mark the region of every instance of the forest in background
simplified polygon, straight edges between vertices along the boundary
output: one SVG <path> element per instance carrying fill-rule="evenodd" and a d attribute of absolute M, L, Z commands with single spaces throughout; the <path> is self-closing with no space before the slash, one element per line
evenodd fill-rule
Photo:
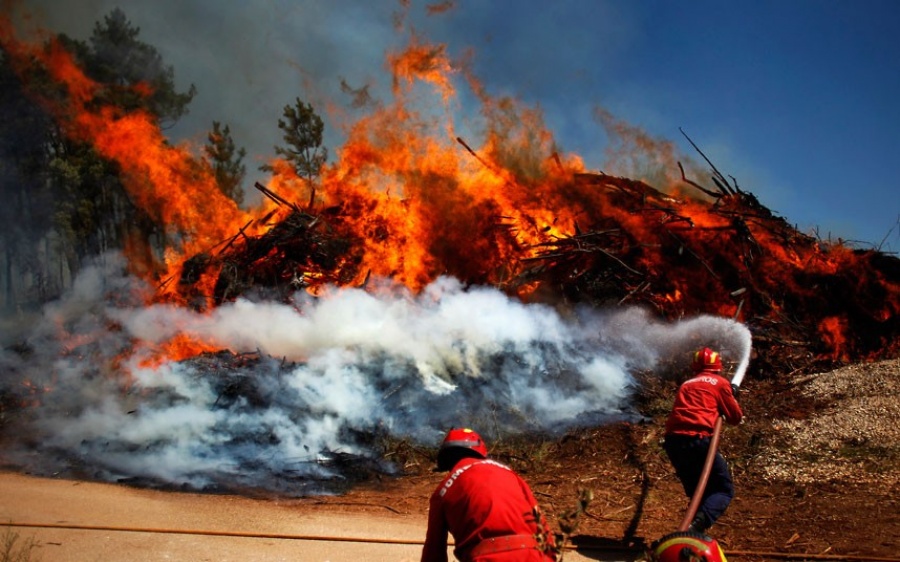
<path fill-rule="evenodd" d="M 126 192 L 117 164 L 101 156 L 91 143 L 67 132 L 66 119 L 56 119 L 49 108 L 65 94 L 36 59 L 22 66 L 0 45 L 0 115 L 4 124 L 0 138 L 0 195 L 5 203 L 0 208 L 2 263 L 0 270 L 0 309 L 5 315 L 26 313 L 61 295 L 89 259 L 108 251 L 134 247 L 148 248 L 157 256 L 162 256 L 167 246 L 178 243 L 159 220 L 137 206 Z M 176 89 L 174 68 L 166 63 L 156 48 L 140 39 L 140 31 L 118 7 L 96 23 L 86 41 L 59 34 L 44 42 L 48 50 L 58 45 L 73 55 L 76 62 L 99 87 L 94 103 L 111 106 L 123 114 L 140 111 L 150 115 L 163 132 L 189 112 L 189 106 L 198 91 L 192 84 L 185 92 Z M 294 166 L 300 178 L 313 178 L 328 155 L 322 144 L 323 123 L 311 106 L 296 98 L 294 105 L 285 106 L 284 117 L 277 125 L 283 130 L 286 147 L 275 147 L 275 154 Z M 236 146 L 227 123 L 212 122 L 201 157 L 197 159 L 198 173 L 212 174 L 220 191 L 239 205 L 244 201 L 245 150 Z"/>

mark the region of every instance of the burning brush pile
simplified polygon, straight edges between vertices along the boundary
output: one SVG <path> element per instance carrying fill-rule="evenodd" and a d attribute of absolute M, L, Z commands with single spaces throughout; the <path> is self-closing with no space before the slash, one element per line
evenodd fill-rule
<path fill-rule="evenodd" d="M 753 333 L 756 354 L 752 369 L 761 375 L 831 368 L 842 363 L 893 357 L 900 349 L 900 259 L 877 251 L 853 249 L 802 234 L 713 167 L 712 189 L 686 178 L 680 164 L 684 184 L 703 193 L 707 201 L 663 193 L 641 181 L 599 173 L 561 172 L 546 186 L 508 183 L 498 189 L 532 191 L 535 198 L 565 200 L 565 213 L 550 209 L 546 224 L 526 216 L 524 226 L 490 203 L 449 210 L 436 220 L 456 223 L 428 225 L 438 230 L 424 249 L 434 262 L 422 276 L 450 275 L 467 285 L 495 287 L 526 302 L 547 302 L 555 305 L 605 307 L 640 306 L 669 321 L 704 314 L 730 317 L 747 325 Z M 368 241 L 357 233 L 359 216 L 373 211 L 352 200 L 317 210 L 303 209 L 257 184 L 258 189 L 288 210 L 285 217 L 260 236 L 235 235 L 217 254 L 199 254 L 187 260 L 179 282 L 179 292 L 193 293 L 197 280 L 210 273 L 214 279 L 213 307 L 263 287 L 285 302 L 300 288 L 315 293 L 324 285 L 365 284 L 372 271 L 363 259 Z M 378 215 L 369 218 L 368 233 L 378 241 L 392 246 L 408 237 Z M 534 231 L 529 244 L 518 237 L 523 226 Z M 404 246 L 395 248 L 403 262 Z M 560 216 L 578 217 L 570 221 L 558 220 Z M 381 270 L 380 274 L 389 276 L 397 272 Z"/>
<path fill-rule="evenodd" d="M 129 198 L 175 241 L 162 253 L 135 243 L 81 271 L 68 295 L 45 308 L 42 321 L 19 345 L 0 352 L 6 432 L 2 462 L 35 472 L 206 489 L 265 489 L 285 493 L 308 493 L 352 481 L 361 472 L 394 470 L 378 456 L 386 439 L 433 445 L 450 425 L 474 425 L 495 440 L 514 434 L 551 434 L 638 416 L 632 400 L 638 374 L 664 375 L 686 369 L 688 352 L 699 344 L 719 347 L 732 371 L 762 377 L 896 355 L 900 349 L 900 260 L 879 252 L 832 244 L 801 234 L 709 163 L 709 169 L 673 155 L 672 146 L 607 118 L 608 128 L 655 165 L 654 182 L 589 171 L 578 155 L 561 153 L 538 112 L 510 99 L 492 99 L 477 87 L 484 141 L 472 148 L 459 134 L 453 119 L 453 66 L 444 48 L 414 40 L 401 52 L 388 54 L 394 99 L 364 107 L 365 113 L 344 126 L 346 141 L 316 177 L 301 177 L 284 162 L 273 161 L 258 207 L 244 209 L 225 196 L 189 147 L 171 145 L 150 115 L 105 106 L 102 85 L 92 82 L 60 46 L 31 47 L 3 31 L 4 49 L 17 60 L 37 62 L 58 86 L 59 97 L 42 101 L 63 132 L 115 165 Z"/>

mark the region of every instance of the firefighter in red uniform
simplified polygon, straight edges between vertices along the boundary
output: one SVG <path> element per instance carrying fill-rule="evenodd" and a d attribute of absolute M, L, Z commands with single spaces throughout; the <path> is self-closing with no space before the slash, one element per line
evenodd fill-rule
<path fill-rule="evenodd" d="M 556 560 L 555 540 L 528 484 L 509 467 L 488 458 L 486 445 L 479 435 L 471 429 L 454 428 L 449 431 L 439 450 L 436 471 L 450 471 L 430 498 L 427 532 L 421 558 L 421 562 L 447 562 L 448 533 L 453 536 L 455 543 L 454 555 L 460 562 L 552 562 Z"/>
<path fill-rule="evenodd" d="M 722 368 L 721 355 L 709 348 L 704 348 L 693 354 L 692 369 L 695 375 L 681 384 L 677 392 L 673 408 L 667 420 L 665 428 L 664 448 L 688 497 L 693 497 L 699 482 L 710 446 L 711 438 L 717 420 L 721 415 L 728 424 L 738 425 L 744 416 L 736 399 L 737 387 L 721 376 Z M 692 532 L 704 533 L 725 512 L 734 495 L 734 485 L 728 465 L 722 455 L 717 451 L 697 513 L 689 527 Z"/>

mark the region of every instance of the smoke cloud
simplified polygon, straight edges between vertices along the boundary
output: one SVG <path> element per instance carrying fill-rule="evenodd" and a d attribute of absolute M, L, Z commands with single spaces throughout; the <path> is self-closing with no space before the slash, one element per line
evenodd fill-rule
<path fill-rule="evenodd" d="M 489 440 L 529 432 L 556 436 L 575 426 L 637 418 L 630 402 L 637 373 L 658 370 L 664 361 L 685 368 L 689 350 L 699 344 L 716 346 L 745 369 L 750 349 L 750 334 L 744 326 L 724 318 L 700 317 L 673 324 L 660 323 L 640 309 L 558 311 L 550 306 L 516 301 L 489 287 L 465 287 L 453 278 L 441 277 L 416 296 L 384 280 L 363 289 L 334 288 L 317 298 L 301 292 L 288 304 L 243 298 L 205 313 L 167 305 L 144 306 L 146 288 L 126 274 L 122 257 L 110 254 L 82 273 L 66 297 L 45 307 L 42 320 L 16 345 L 0 353 L 4 396 L 15 395 L 22 405 L 20 438 L 3 452 L 5 462 L 39 473 L 62 472 L 90 478 L 212 489 L 238 486 L 298 494 L 320 491 L 343 479 L 340 458 L 368 459 L 378 471 L 393 470 L 376 459 L 371 446 L 374 436 L 390 436 L 432 446 L 450 426 L 476 426 Z M 224 350 L 177 362 L 154 360 L 153 349 L 178 335 Z"/>

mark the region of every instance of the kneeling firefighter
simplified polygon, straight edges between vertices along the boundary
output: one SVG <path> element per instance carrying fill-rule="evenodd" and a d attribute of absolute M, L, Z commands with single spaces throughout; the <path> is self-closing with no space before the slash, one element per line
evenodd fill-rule
<path fill-rule="evenodd" d="M 448 534 L 453 536 L 455 544 L 454 554 L 460 562 L 555 562 L 557 555 L 555 539 L 527 483 L 510 468 L 489 458 L 485 443 L 475 430 L 455 427 L 448 432 L 438 452 L 436 471 L 449 473 L 435 490 L 430 499 L 427 531 L 421 562 L 447 562 Z"/>

